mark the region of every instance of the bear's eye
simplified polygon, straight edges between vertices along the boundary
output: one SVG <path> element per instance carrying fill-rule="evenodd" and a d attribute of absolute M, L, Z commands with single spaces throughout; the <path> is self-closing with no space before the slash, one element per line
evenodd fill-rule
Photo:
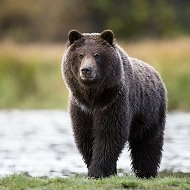
<path fill-rule="evenodd" d="M 85 56 L 82 54 L 83 53 L 79 54 L 79 58 L 81 59 Z"/>
<path fill-rule="evenodd" d="M 100 56 L 100 54 L 96 53 L 95 52 L 94 56 L 97 60 Z"/>

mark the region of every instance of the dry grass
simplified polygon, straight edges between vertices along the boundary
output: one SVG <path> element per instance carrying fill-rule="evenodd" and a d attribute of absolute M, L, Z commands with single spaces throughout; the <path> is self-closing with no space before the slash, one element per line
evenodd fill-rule
<path fill-rule="evenodd" d="M 0 77 L 0 84 L 6 92 L 6 97 L 4 93 L 0 93 L 0 107 L 4 108 L 8 107 L 29 108 L 63 108 L 60 105 L 64 104 L 64 109 L 66 106 L 67 92 L 61 80 L 60 64 L 65 45 L 63 44 L 18 44 L 10 41 L 6 41 L 0 44 L 0 69 L 3 69 L 3 76 Z M 190 37 L 182 37 L 184 38 L 156 40 L 147 40 L 135 42 L 121 42 L 120 45 L 127 51 L 129 55 L 143 60 L 154 66 L 160 73 L 166 84 L 168 90 L 169 102 L 169 109 L 190 110 Z M 35 90 L 35 93 L 28 92 L 30 98 L 26 97 L 24 99 L 24 105 L 18 96 L 13 102 L 9 100 L 14 93 L 13 88 L 21 94 L 25 87 L 21 85 L 19 88 L 15 87 L 15 80 L 17 80 L 18 75 L 12 76 L 10 65 L 20 65 L 20 67 L 15 66 L 15 69 L 27 67 L 27 71 L 31 74 L 31 79 L 24 76 L 18 81 L 35 80 L 35 85 L 38 86 Z M 8 91 L 9 86 L 13 89 Z M 23 76 L 23 73 L 19 74 Z"/>

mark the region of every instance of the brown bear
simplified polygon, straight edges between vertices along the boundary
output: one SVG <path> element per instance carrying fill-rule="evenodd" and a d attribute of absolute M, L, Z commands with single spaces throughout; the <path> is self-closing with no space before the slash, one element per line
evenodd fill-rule
<path fill-rule="evenodd" d="M 101 33 L 81 33 L 75 30 L 69 31 L 69 39 L 62 63 L 62 72 L 64 80 L 70 91 L 70 112 L 75 141 L 78 148 L 83 157 L 88 169 L 88 176 L 95 178 L 106 177 L 117 174 L 117 160 L 127 141 L 131 152 L 132 168 L 137 177 L 147 178 L 157 176 L 159 166 L 161 161 L 164 133 L 166 113 L 166 89 L 158 73 L 149 65 L 138 59 L 129 57 L 119 45 L 115 41 L 113 32 L 110 30 L 106 30 Z"/>

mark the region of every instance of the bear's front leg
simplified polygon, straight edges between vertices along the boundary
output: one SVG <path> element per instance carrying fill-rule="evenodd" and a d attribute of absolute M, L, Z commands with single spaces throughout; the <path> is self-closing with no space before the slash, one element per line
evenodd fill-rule
<path fill-rule="evenodd" d="M 110 177 L 108 176 L 113 175 L 117 174 L 116 163 L 120 154 L 122 150 L 123 149 L 128 137 L 128 123 L 125 117 L 126 113 L 122 113 L 122 110 L 114 110 L 117 108 L 110 108 L 112 109 L 107 109 L 103 111 L 96 111 L 93 116 L 93 123 L 94 121 L 93 130 L 94 137 L 93 146 L 93 154 L 92 161 L 89 168 L 88 172 L 88 176 L 91 177 L 95 178 Z"/>
<path fill-rule="evenodd" d="M 92 159 L 92 145 L 93 141 L 92 130 L 93 126 L 92 119 L 92 115 L 89 113 L 84 112 L 78 105 L 75 105 L 75 103 L 71 103 L 70 107 L 70 111 L 72 124 L 74 135 L 76 145 L 80 152 L 83 157 L 85 164 L 86 162 L 86 164 L 88 168 L 90 164 Z"/>

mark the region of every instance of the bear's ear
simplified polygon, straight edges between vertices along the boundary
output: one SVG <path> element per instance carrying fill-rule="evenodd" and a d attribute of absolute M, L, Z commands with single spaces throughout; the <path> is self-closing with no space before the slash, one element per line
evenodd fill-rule
<path fill-rule="evenodd" d="M 70 45 L 74 43 L 73 42 L 80 39 L 81 37 L 82 39 L 82 35 L 79 31 L 75 30 L 71 30 L 70 32 L 69 30 L 68 36 L 70 44 Z"/>
<path fill-rule="evenodd" d="M 111 30 L 104 30 L 100 35 L 101 38 L 105 40 L 111 45 L 113 44 L 114 34 Z"/>

